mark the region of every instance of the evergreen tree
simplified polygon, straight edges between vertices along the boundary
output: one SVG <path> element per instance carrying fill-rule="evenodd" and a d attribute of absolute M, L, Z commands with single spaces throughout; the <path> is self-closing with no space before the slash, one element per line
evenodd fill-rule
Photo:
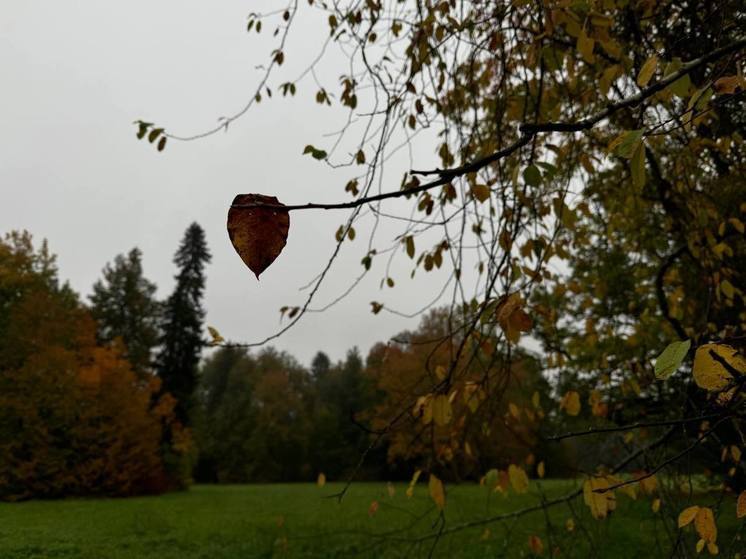
<path fill-rule="evenodd" d="M 107 264 L 103 270 L 103 277 L 94 284 L 93 293 L 90 297 L 91 311 L 97 322 L 97 335 L 100 343 L 110 343 L 119 337 L 124 343 L 126 356 L 135 371 L 141 376 L 146 375 L 152 365 L 153 351 L 157 344 L 159 335 L 158 326 L 160 304 L 155 300 L 156 285 L 143 277 L 142 252 L 134 247 L 127 255 L 118 255 L 112 264 Z"/>
<path fill-rule="evenodd" d="M 157 359 L 157 370 L 162 382 L 162 390 L 171 394 L 177 399 L 175 412 L 178 420 L 185 426 L 190 424 L 189 414 L 192 407 L 197 380 L 197 369 L 203 344 L 202 334 L 204 313 L 202 306 L 202 298 L 205 285 L 204 267 L 212 259 L 206 244 L 204 231 L 196 222 L 188 227 L 174 260 L 179 270 L 174 291 L 165 303 L 162 324 L 161 349 Z"/>

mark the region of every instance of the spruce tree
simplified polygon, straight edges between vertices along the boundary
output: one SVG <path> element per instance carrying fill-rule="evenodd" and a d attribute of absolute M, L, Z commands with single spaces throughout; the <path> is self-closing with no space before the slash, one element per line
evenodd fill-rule
<path fill-rule="evenodd" d="M 91 311 L 97 322 L 97 336 L 100 343 L 110 343 L 119 338 L 123 341 L 127 358 L 135 371 L 142 377 L 152 369 L 153 351 L 158 343 L 159 333 L 158 326 L 160 305 L 155 298 L 156 285 L 148 280 L 143 275 L 141 250 L 134 248 L 126 255 L 118 255 L 112 264 L 107 264 L 102 271 L 103 277 L 94 284 L 93 293 L 90 297 Z"/>
<path fill-rule="evenodd" d="M 190 425 L 190 411 L 192 407 L 197 380 L 197 370 L 203 344 L 202 336 L 204 313 L 202 302 L 205 280 L 204 268 L 211 258 L 206 242 L 204 231 L 197 223 L 193 223 L 187 229 L 174 259 L 179 271 L 176 277 L 176 285 L 173 292 L 165 303 L 162 324 L 161 347 L 157 360 L 157 370 L 162 382 L 162 390 L 169 393 L 177 399 L 175 411 L 176 417 L 184 426 Z"/>

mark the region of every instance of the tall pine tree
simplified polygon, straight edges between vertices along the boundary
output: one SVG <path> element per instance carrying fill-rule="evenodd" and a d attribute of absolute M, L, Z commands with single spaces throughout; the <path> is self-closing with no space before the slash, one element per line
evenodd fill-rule
<path fill-rule="evenodd" d="M 203 344 L 202 334 L 204 313 L 202 302 L 205 280 L 204 268 L 211 258 L 206 242 L 204 231 L 196 222 L 188 227 L 174 260 L 179 270 L 174 291 L 165 303 L 162 324 L 161 348 L 157 360 L 157 370 L 162 382 L 162 390 L 169 393 L 177 399 L 175 411 L 176 417 L 183 426 L 190 426 L 190 412 L 192 408 L 197 380 L 197 369 Z"/>
<path fill-rule="evenodd" d="M 94 284 L 93 293 L 90 297 L 91 311 L 97 322 L 97 336 L 100 343 L 110 343 L 119 338 L 123 341 L 127 358 L 134 370 L 142 377 L 152 370 L 153 352 L 159 340 L 159 331 L 158 326 L 160 305 L 155 298 L 156 285 L 148 280 L 143 275 L 141 250 L 134 248 L 126 255 L 118 255 L 112 264 L 107 264 L 103 270 L 103 277 Z"/>

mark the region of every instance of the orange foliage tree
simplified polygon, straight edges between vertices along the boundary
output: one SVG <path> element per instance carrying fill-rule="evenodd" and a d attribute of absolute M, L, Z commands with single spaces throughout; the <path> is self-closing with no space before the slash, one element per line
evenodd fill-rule
<path fill-rule="evenodd" d="M 126 495 L 160 490 L 165 482 L 160 451 L 161 429 L 172 420 L 173 404 L 167 399 L 154 401 L 158 381 L 139 379 L 117 346 L 101 347 L 96 345 L 94 321 L 69 287 L 59 283 L 54 262 L 45 245 L 36 252 L 27 233 L 12 233 L 0 242 L 0 422 L 0 498 L 8 500 L 76 495 Z"/>

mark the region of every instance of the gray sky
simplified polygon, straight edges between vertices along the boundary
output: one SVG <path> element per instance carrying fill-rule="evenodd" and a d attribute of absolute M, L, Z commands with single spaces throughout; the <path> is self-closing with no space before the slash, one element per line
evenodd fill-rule
<path fill-rule="evenodd" d="M 146 275 L 159 285 L 159 297 L 165 297 L 173 286 L 172 256 L 188 223 L 198 221 L 206 230 L 213 261 L 208 270 L 207 322 L 234 341 L 257 341 L 279 328 L 279 307 L 303 303 L 304 295 L 297 290 L 319 272 L 334 247 L 334 232 L 347 216 L 346 212 L 292 212 L 288 246 L 258 282 L 235 253 L 225 231 L 226 210 L 235 193 L 256 192 L 276 196 L 285 203 L 344 201 L 349 198 L 342 189 L 351 171 L 332 170 L 300 153 L 308 142 L 324 148 L 324 134 L 340 129 L 347 113 L 314 104 L 315 87 L 311 81 L 301 82 L 297 99 L 263 102 L 234 124 L 228 133 L 191 143 L 170 143 L 163 154 L 135 139 L 132 121 L 139 118 L 159 123 L 174 133 L 192 134 L 214 126 L 218 117 L 237 111 L 251 97 L 262 73 L 254 67 L 265 62 L 274 42 L 245 32 L 247 14 L 262 7 L 251 1 L 136 0 L 123 3 L 98 0 L 3 0 L 0 6 L 0 68 L 3 77 L 0 110 L 0 230 L 27 229 L 39 240 L 48 238 L 63 277 L 85 296 L 106 262 L 136 245 L 143 250 Z M 307 363 L 318 349 L 340 359 L 347 348 L 357 344 L 365 353 L 371 345 L 419 322 L 384 313 L 371 315 L 369 301 L 378 300 L 411 313 L 434 298 L 447 274 L 446 269 L 409 281 L 410 264 L 402 253 L 392 265 L 398 288 L 380 290 L 383 262 L 378 261 L 372 274 L 346 299 L 325 313 L 310 315 L 274 344 Z M 296 76 L 315 53 L 326 30 L 319 20 L 309 19 L 296 28 L 280 75 L 272 81 L 275 85 Z M 317 307 L 341 293 L 361 270 L 360 260 L 366 251 L 365 236 L 358 230 L 358 240 L 345 245 Z M 409 160 L 400 156 L 389 163 L 384 189 L 396 189 Z M 318 72 L 335 91 L 342 69 L 331 58 Z M 414 154 L 418 167 L 437 166 L 429 146 L 418 145 Z M 400 223 L 382 227 L 378 238 L 389 242 L 401 229 Z M 385 210 L 402 210 L 401 203 L 393 202 Z"/>

